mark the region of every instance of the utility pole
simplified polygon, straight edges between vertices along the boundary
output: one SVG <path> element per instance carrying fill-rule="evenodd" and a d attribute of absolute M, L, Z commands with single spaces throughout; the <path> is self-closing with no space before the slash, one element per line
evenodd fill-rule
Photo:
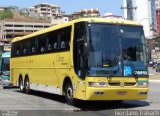
<path fill-rule="evenodd" d="M 137 9 L 136 5 L 134 8 L 132 2 L 134 1 L 130 0 L 124 0 L 124 6 L 121 7 L 121 9 L 125 11 L 126 10 L 125 14 L 126 12 L 126 17 L 123 17 L 129 20 L 133 20 L 133 10 L 136 10 Z"/>

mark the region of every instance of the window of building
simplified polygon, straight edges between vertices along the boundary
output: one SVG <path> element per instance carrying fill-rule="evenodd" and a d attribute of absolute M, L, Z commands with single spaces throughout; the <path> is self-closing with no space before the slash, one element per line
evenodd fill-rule
<path fill-rule="evenodd" d="M 14 27 L 25 27 L 22 25 L 14 25 Z"/>
<path fill-rule="evenodd" d="M 43 28 L 43 26 L 41 25 L 34 25 L 35 28 Z"/>
<path fill-rule="evenodd" d="M 6 24 L 5 27 L 13 27 L 13 25 L 11 24 Z"/>

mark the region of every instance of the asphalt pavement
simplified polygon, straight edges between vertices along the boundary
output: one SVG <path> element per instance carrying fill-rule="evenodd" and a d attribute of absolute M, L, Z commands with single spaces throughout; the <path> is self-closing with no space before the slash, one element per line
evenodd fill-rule
<path fill-rule="evenodd" d="M 148 99 L 143 101 L 144 100 L 136 100 L 124 101 L 120 104 L 116 104 L 115 102 L 104 102 L 106 101 L 98 102 L 81 102 L 81 104 L 80 105 L 76 107 L 72 106 L 66 104 L 64 97 L 47 93 L 42 92 L 32 91 L 31 95 L 24 94 L 19 92 L 19 89 L 15 88 L 8 88 L 0 90 L 0 108 L 1 110 L 0 115 L 4 116 L 8 116 L 12 115 L 17 116 L 54 116 L 52 115 L 61 116 L 73 116 L 77 115 L 80 116 L 84 115 L 91 116 L 114 116 L 119 114 L 115 113 L 119 110 L 134 110 L 138 111 L 143 110 L 160 110 L 160 99 L 159 101 L 160 95 L 160 90 L 156 88 L 160 88 L 160 82 L 153 82 L 151 80 L 150 84 L 149 88 L 150 88 Z M 4 115 L 7 114 L 9 115 Z"/>

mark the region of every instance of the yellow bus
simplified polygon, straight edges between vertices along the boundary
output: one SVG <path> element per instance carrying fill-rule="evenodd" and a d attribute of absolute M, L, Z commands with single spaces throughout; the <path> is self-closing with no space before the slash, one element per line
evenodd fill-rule
<path fill-rule="evenodd" d="M 34 90 L 47 92 L 60 95 L 64 95 L 68 104 L 74 105 L 77 100 L 91 101 L 98 100 L 112 100 L 116 101 L 129 100 L 146 100 L 148 93 L 148 76 L 147 59 L 145 38 L 142 26 L 135 22 L 124 20 L 116 19 L 94 18 L 81 18 L 66 23 L 53 26 L 22 37 L 14 38 L 12 42 L 10 66 L 11 81 L 14 85 L 19 87 L 22 92 L 29 93 L 29 90 Z"/>

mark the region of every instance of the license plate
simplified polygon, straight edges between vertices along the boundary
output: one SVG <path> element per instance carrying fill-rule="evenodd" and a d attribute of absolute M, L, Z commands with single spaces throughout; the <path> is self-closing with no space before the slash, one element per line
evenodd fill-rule
<path fill-rule="evenodd" d="M 126 95 L 127 92 L 125 91 L 121 91 L 117 92 L 117 95 Z"/>

